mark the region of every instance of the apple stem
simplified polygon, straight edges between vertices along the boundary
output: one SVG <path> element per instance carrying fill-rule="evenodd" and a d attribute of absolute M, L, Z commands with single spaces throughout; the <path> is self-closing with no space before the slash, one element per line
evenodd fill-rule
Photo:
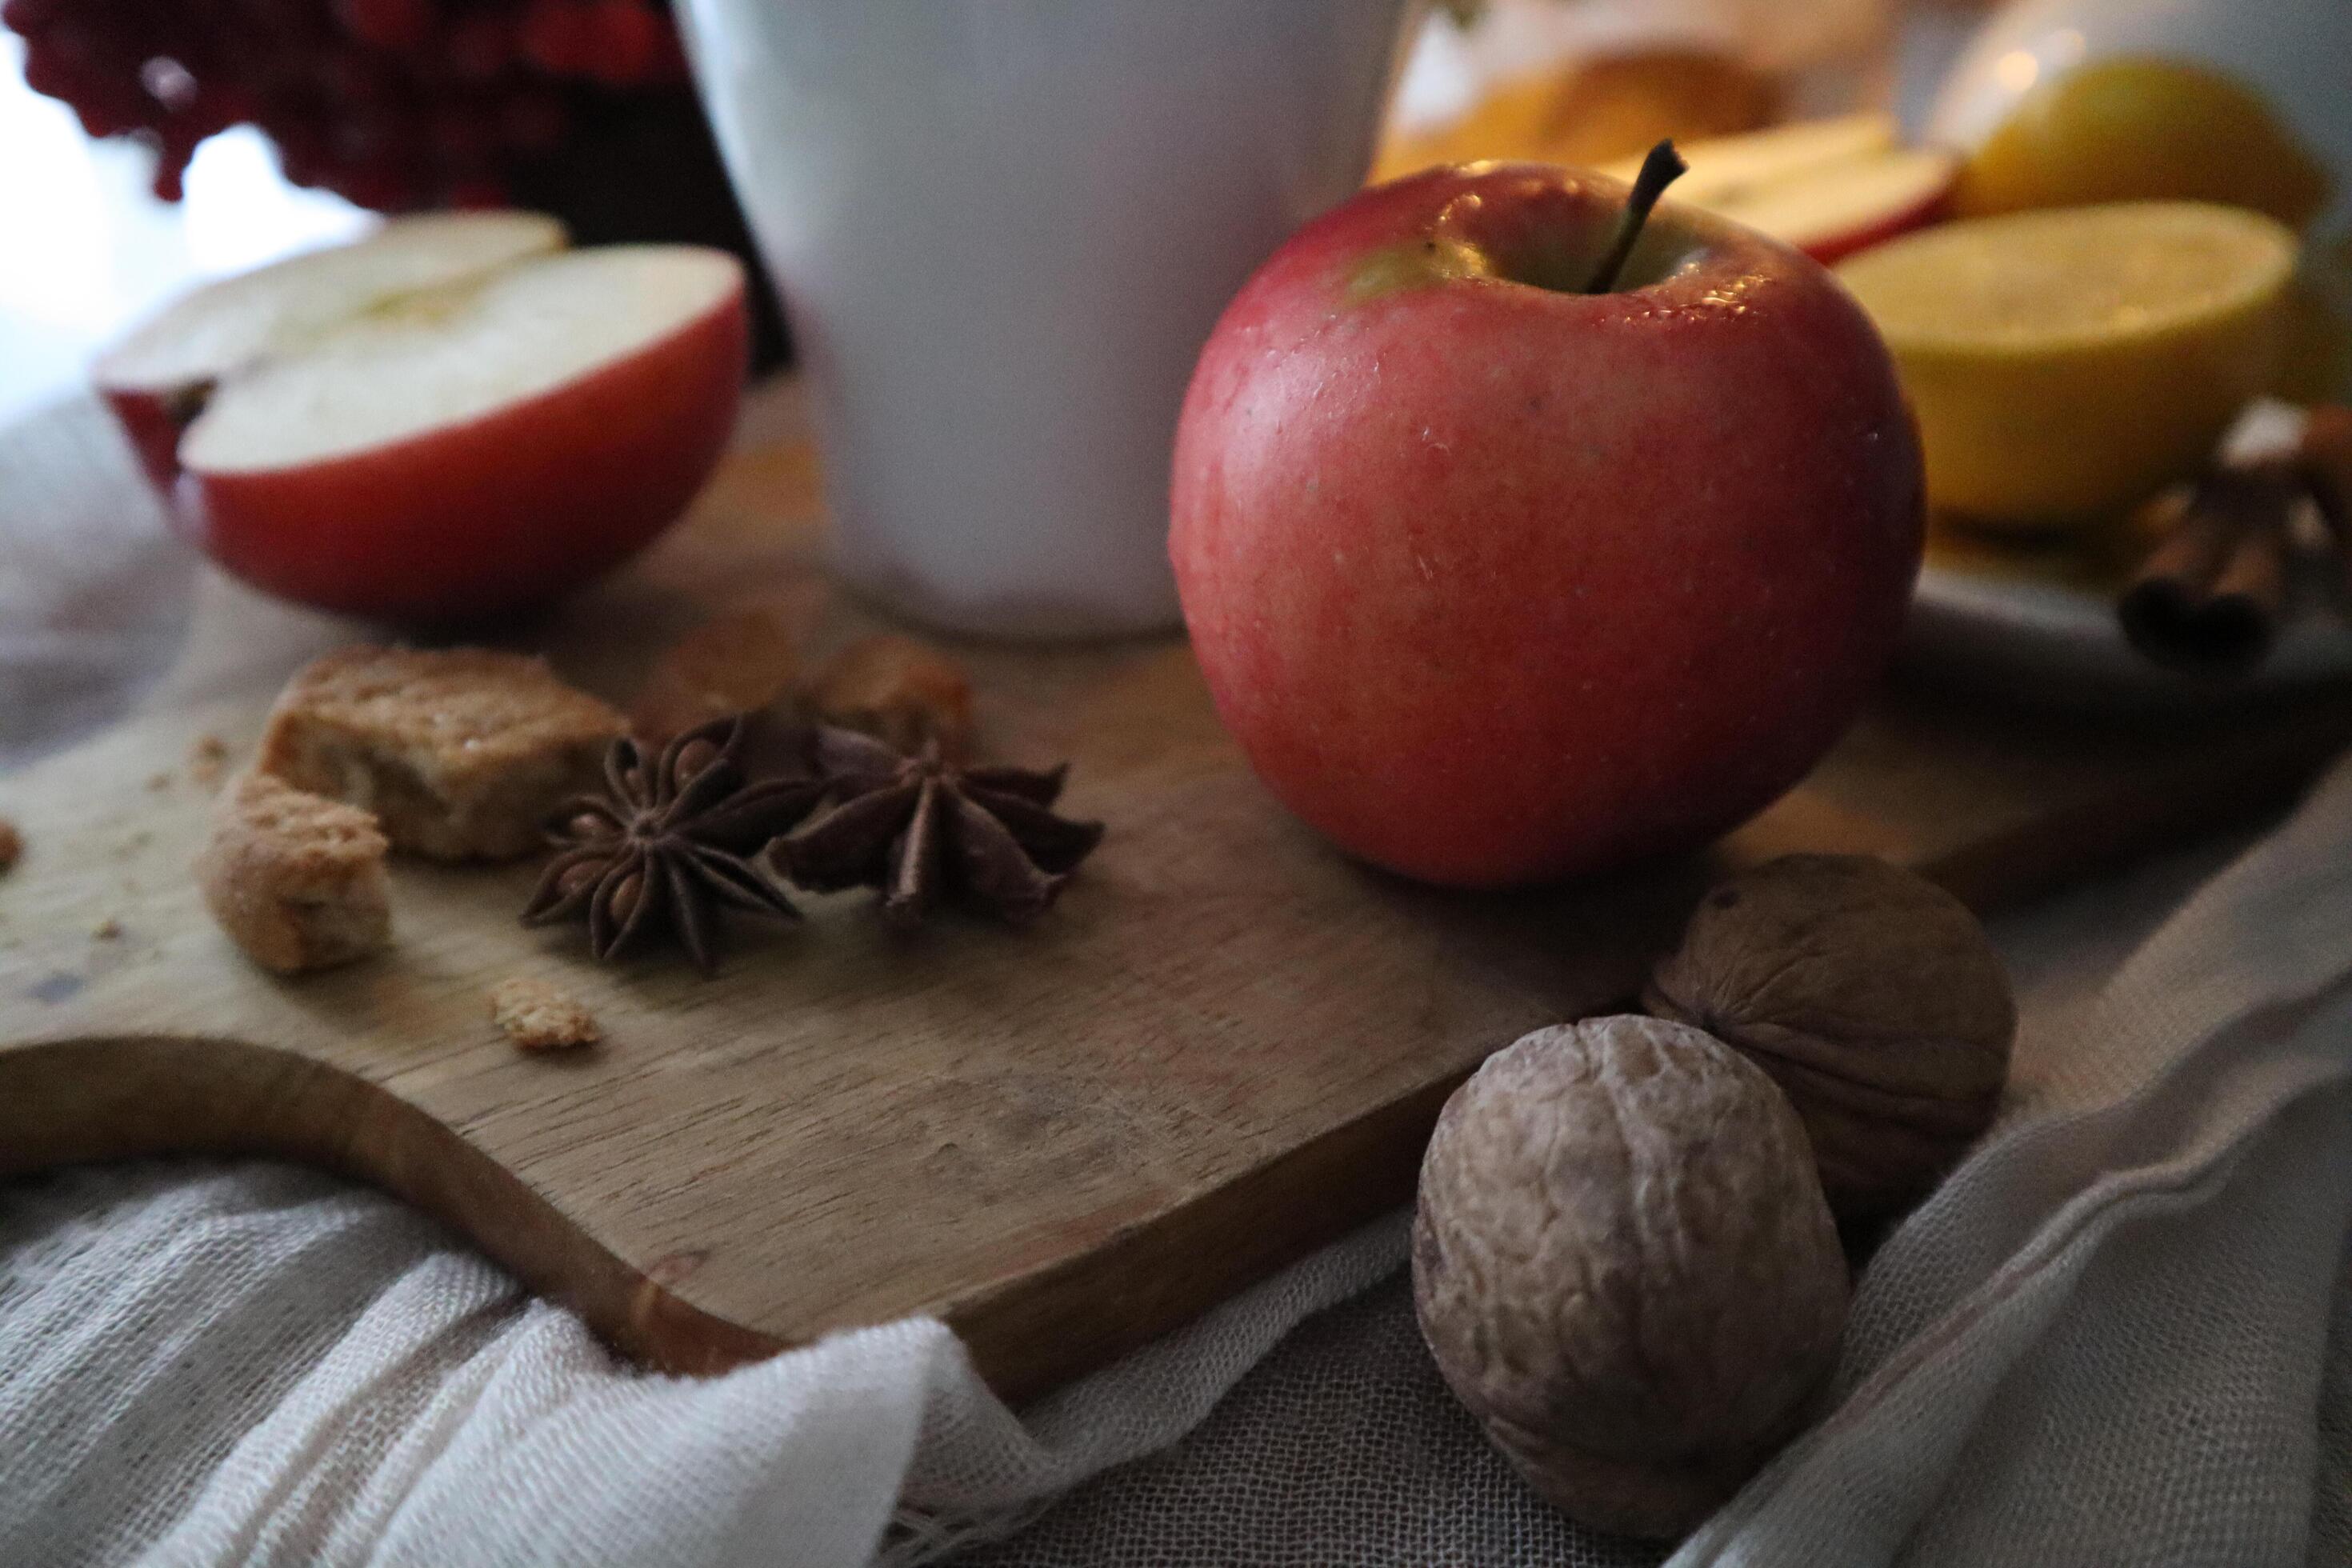
<path fill-rule="evenodd" d="M 1668 185 L 1687 171 L 1687 164 L 1669 139 L 1661 141 L 1648 153 L 1634 181 L 1613 243 L 1582 292 L 1595 295 L 1611 291 L 1640 237 L 1654 207 Z"/>

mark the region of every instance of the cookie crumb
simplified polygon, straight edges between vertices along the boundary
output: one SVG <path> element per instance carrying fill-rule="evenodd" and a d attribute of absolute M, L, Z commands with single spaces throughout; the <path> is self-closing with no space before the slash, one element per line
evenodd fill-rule
<path fill-rule="evenodd" d="M 163 792 L 169 788 L 173 781 L 173 774 L 168 770 L 152 773 L 146 782 L 146 788 L 152 792 Z"/>
<path fill-rule="evenodd" d="M 191 777 L 198 784 L 208 786 L 217 783 L 225 772 L 228 755 L 227 745 L 217 735 L 207 733 L 198 737 L 192 745 L 189 755 L 188 767 Z"/>
<path fill-rule="evenodd" d="M 289 974 L 352 962 L 385 946 L 390 939 L 389 889 L 384 864 L 388 845 L 370 813 L 295 789 L 267 775 L 246 773 L 215 804 L 210 837 L 194 868 L 200 888 L 217 923 L 255 963 L 276 973 Z"/>
<path fill-rule="evenodd" d="M 123 936 L 123 928 L 118 918 L 107 917 L 93 926 L 90 933 L 93 940 L 107 941 L 116 940 Z"/>
<path fill-rule="evenodd" d="M 530 1052 L 574 1047 L 598 1042 L 603 1035 L 593 1015 L 581 1004 L 546 981 L 520 976 L 500 982 L 489 991 L 491 1016 L 519 1049 Z"/>
<path fill-rule="evenodd" d="M 0 817 L 0 874 L 5 874 L 14 868 L 22 858 L 24 844 L 21 834 L 12 821 Z"/>

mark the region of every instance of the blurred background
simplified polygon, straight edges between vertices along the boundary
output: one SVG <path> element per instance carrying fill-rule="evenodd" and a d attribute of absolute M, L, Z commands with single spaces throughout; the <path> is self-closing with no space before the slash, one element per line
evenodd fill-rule
<path fill-rule="evenodd" d="M 689 238 L 743 247 L 743 232 L 691 95 L 676 32 L 662 0 L 6 0 L 0 11 L 0 423 L 75 389 L 94 350 L 191 282 L 362 233 L 374 213 L 511 202 L 560 212 L 583 239 Z M 1668 133 L 1691 138 L 1874 105 L 1917 123 L 1984 7 L 1969 0 L 1495 0 L 1428 17 L 1407 60 L 1382 172 L 1463 155 L 1538 155 L 1567 162 L 1607 162 Z M 783 348 L 772 317 L 762 347 L 772 363 Z"/>

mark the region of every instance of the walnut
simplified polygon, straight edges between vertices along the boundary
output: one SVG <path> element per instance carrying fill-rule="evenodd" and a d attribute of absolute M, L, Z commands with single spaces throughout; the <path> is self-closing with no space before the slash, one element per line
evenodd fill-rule
<path fill-rule="evenodd" d="M 1895 1214 L 1924 1196 L 1991 1121 L 2004 1084 L 2017 1014 L 2003 964 L 1975 917 L 1952 896 L 1909 871 L 1864 857 L 1801 855 L 1782 858 L 1733 878 L 1703 899 L 1677 951 L 1658 963 L 1643 998 L 1648 1011 L 1705 1029 L 1743 1051 L 1777 1080 L 1804 1121 L 1833 1210 L 1858 1222 Z"/>
<path fill-rule="evenodd" d="M 1683 1534 L 1731 1495 L 1804 1420 L 1834 1359 L 1848 1305 L 1848 1273 L 1800 1121 L 1763 1072 L 1702 1031 L 1663 1020 L 1621 1016 L 1537 1031 L 1492 1058 L 1446 1104 L 1423 1162 L 1412 1245 L 1414 1297 L 1422 1330 L 1447 1382 L 1498 1448 L 1540 1493 L 1578 1521 L 1609 1531 L 1660 1537 Z"/>

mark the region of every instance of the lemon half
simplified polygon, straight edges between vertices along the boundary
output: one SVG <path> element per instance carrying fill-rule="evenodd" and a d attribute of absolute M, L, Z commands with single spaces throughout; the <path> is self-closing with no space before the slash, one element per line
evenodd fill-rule
<path fill-rule="evenodd" d="M 2287 289 L 2296 268 L 2297 239 L 2283 224 L 2246 209 L 2196 203 L 2130 203 L 1966 220 L 1906 237 L 1846 260 L 1838 272 L 1875 322 L 1894 356 L 1921 426 L 1930 504 L 1989 522 L 2042 526 L 2112 515 L 2200 467 L 2243 404 L 2275 384 L 2284 351 Z"/>

